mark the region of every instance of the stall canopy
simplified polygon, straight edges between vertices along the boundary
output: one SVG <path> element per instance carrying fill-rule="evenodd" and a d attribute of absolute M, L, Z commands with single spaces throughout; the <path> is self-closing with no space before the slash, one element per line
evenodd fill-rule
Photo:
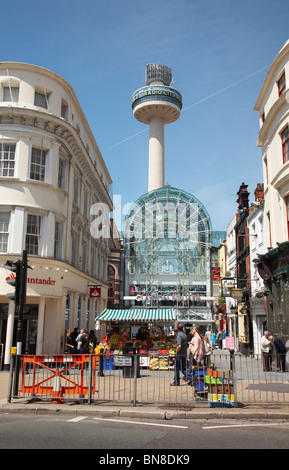
<path fill-rule="evenodd" d="M 105 309 L 96 319 L 96 321 L 110 321 L 123 322 L 127 321 L 144 322 L 150 323 L 151 322 L 173 322 L 175 319 L 174 309 Z"/>

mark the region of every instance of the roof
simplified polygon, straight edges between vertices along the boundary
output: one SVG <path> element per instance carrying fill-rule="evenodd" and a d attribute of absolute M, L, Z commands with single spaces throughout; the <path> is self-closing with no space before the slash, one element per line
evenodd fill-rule
<path fill-rule="evenodd" d="M 174 309 L 144 309 L 105 309 L 97 318 L 96 316 L 96 321 L 114 321 L 121 322 L 125 321 L 148 322 L 173 322 L 175 319 Z"/>

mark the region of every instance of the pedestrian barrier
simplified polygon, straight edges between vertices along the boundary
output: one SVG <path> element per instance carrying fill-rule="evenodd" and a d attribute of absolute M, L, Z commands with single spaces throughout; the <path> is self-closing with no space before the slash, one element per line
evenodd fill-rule
<path fill-rule="evenodd" d="M 19 396 L 47 397 L 52 397 L 54 401 L 72 396 L 73 398 L 78 397 L 82 398 L 87 395 L 91 395 L 97 392 L 95 385 L 95 376 L 97 356 L 93 355 L 55 355 L 51 356 L 45 355 L 24 355 L 21 359 L 22 363 L 21 370 L 21 378 Z"/>
<path fill-rule="evenodd" d="M 52 394 L 52 398 L 51 403 L 54 404 L 60 404 L 64 403 L 63 395 L 63 391 L 60 380 L 60 375 L 59 370 L 57 367 L 56 372 L 55 381 Z"/>
<path fill-rule="evenodd" d="M 270 371 L 263 371 L 262 357 L 250 355 L 246 356 L 230 351 L 216 349 L 211 356 L 206 358 L 206 364 L 194 365 L 191 372 L 192 380 L 181 380 L 180 386 L 170 386 L 174 379 L 174 366 L 173 356 L 155 353 L 151 356 L 144 357 L 138 353 L 131 354 L 113 355 L 113 351 L 96 355 L 71 355 L 21 356 L 20 376 L 15 381 L 19 386 L 15 394 L 15 387 L 10 386 L 10 398 L 31 398 L 48 399 L 58 403 L 66 400 L 86 401 L 90 403 L 106 403 L 111 402 L 136 404 L 166 404 L 173 407 L 186 405 L 225 406 L 230 407 L 242 404 L 289 404 L 289 375 L 287 361 L 285 372 L 279 368 L 277 356 L 272 362 Z M 190 371 L 190 363 L 187 366 Z"/>

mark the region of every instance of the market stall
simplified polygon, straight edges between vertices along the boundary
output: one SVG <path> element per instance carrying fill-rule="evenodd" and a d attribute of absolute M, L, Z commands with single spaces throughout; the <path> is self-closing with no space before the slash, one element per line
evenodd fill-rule
<path fill-rule="evenodd" d="M 105 351 L 105 354 L 116 357 L 115 364 L 121 364 L 120 356 L 139 353 L 139 363 L 140 367 L 145 367 L 151 370 L 168 370 L 174 366 L 175 343 L 176 338 L 174 329 L 175 317 L 173 309 L 107 309 L 95 319 L 101 324 L 105 321 L 106 325 L 107 334 L 103 336 L 95 352 Z"/>

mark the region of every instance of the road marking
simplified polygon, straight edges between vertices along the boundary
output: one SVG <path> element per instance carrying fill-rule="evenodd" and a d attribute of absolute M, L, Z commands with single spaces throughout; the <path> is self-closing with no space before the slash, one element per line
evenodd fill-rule
<path fill-rule="evenodd" d="M 172 428 L 187 429 L 188 427 L 189 426 L 171 425 L 157 423 L 139 422 L 135 421 L 121 420 L 114 419 L 96 418 L 92 418 L 95 420 L 113 422 L 125 423 L 130 424 L 136 424 L 152 426 L 167 427 Z"/>
<path fill-rule="evenodd" d="M 68 420 L 68 422 L 78 422 L 82 420 L 86 419 L 86 416 L 79 416 L 77 417 L 76 417 L 72 419 Z"/>
<path fill-rule="evenodd" d="M 241 424 L 235 425 L 237 424 L 231 425 L 226 425 L 208 426 L 203 426 L 203 429 L 217 429 L 228 428 L 247 427 L 274 426 L 287 425 L 288 427 L 289 423 L 287 422 L 283 422 L 285 423 L 267 423 L 249 424 Z"/>

